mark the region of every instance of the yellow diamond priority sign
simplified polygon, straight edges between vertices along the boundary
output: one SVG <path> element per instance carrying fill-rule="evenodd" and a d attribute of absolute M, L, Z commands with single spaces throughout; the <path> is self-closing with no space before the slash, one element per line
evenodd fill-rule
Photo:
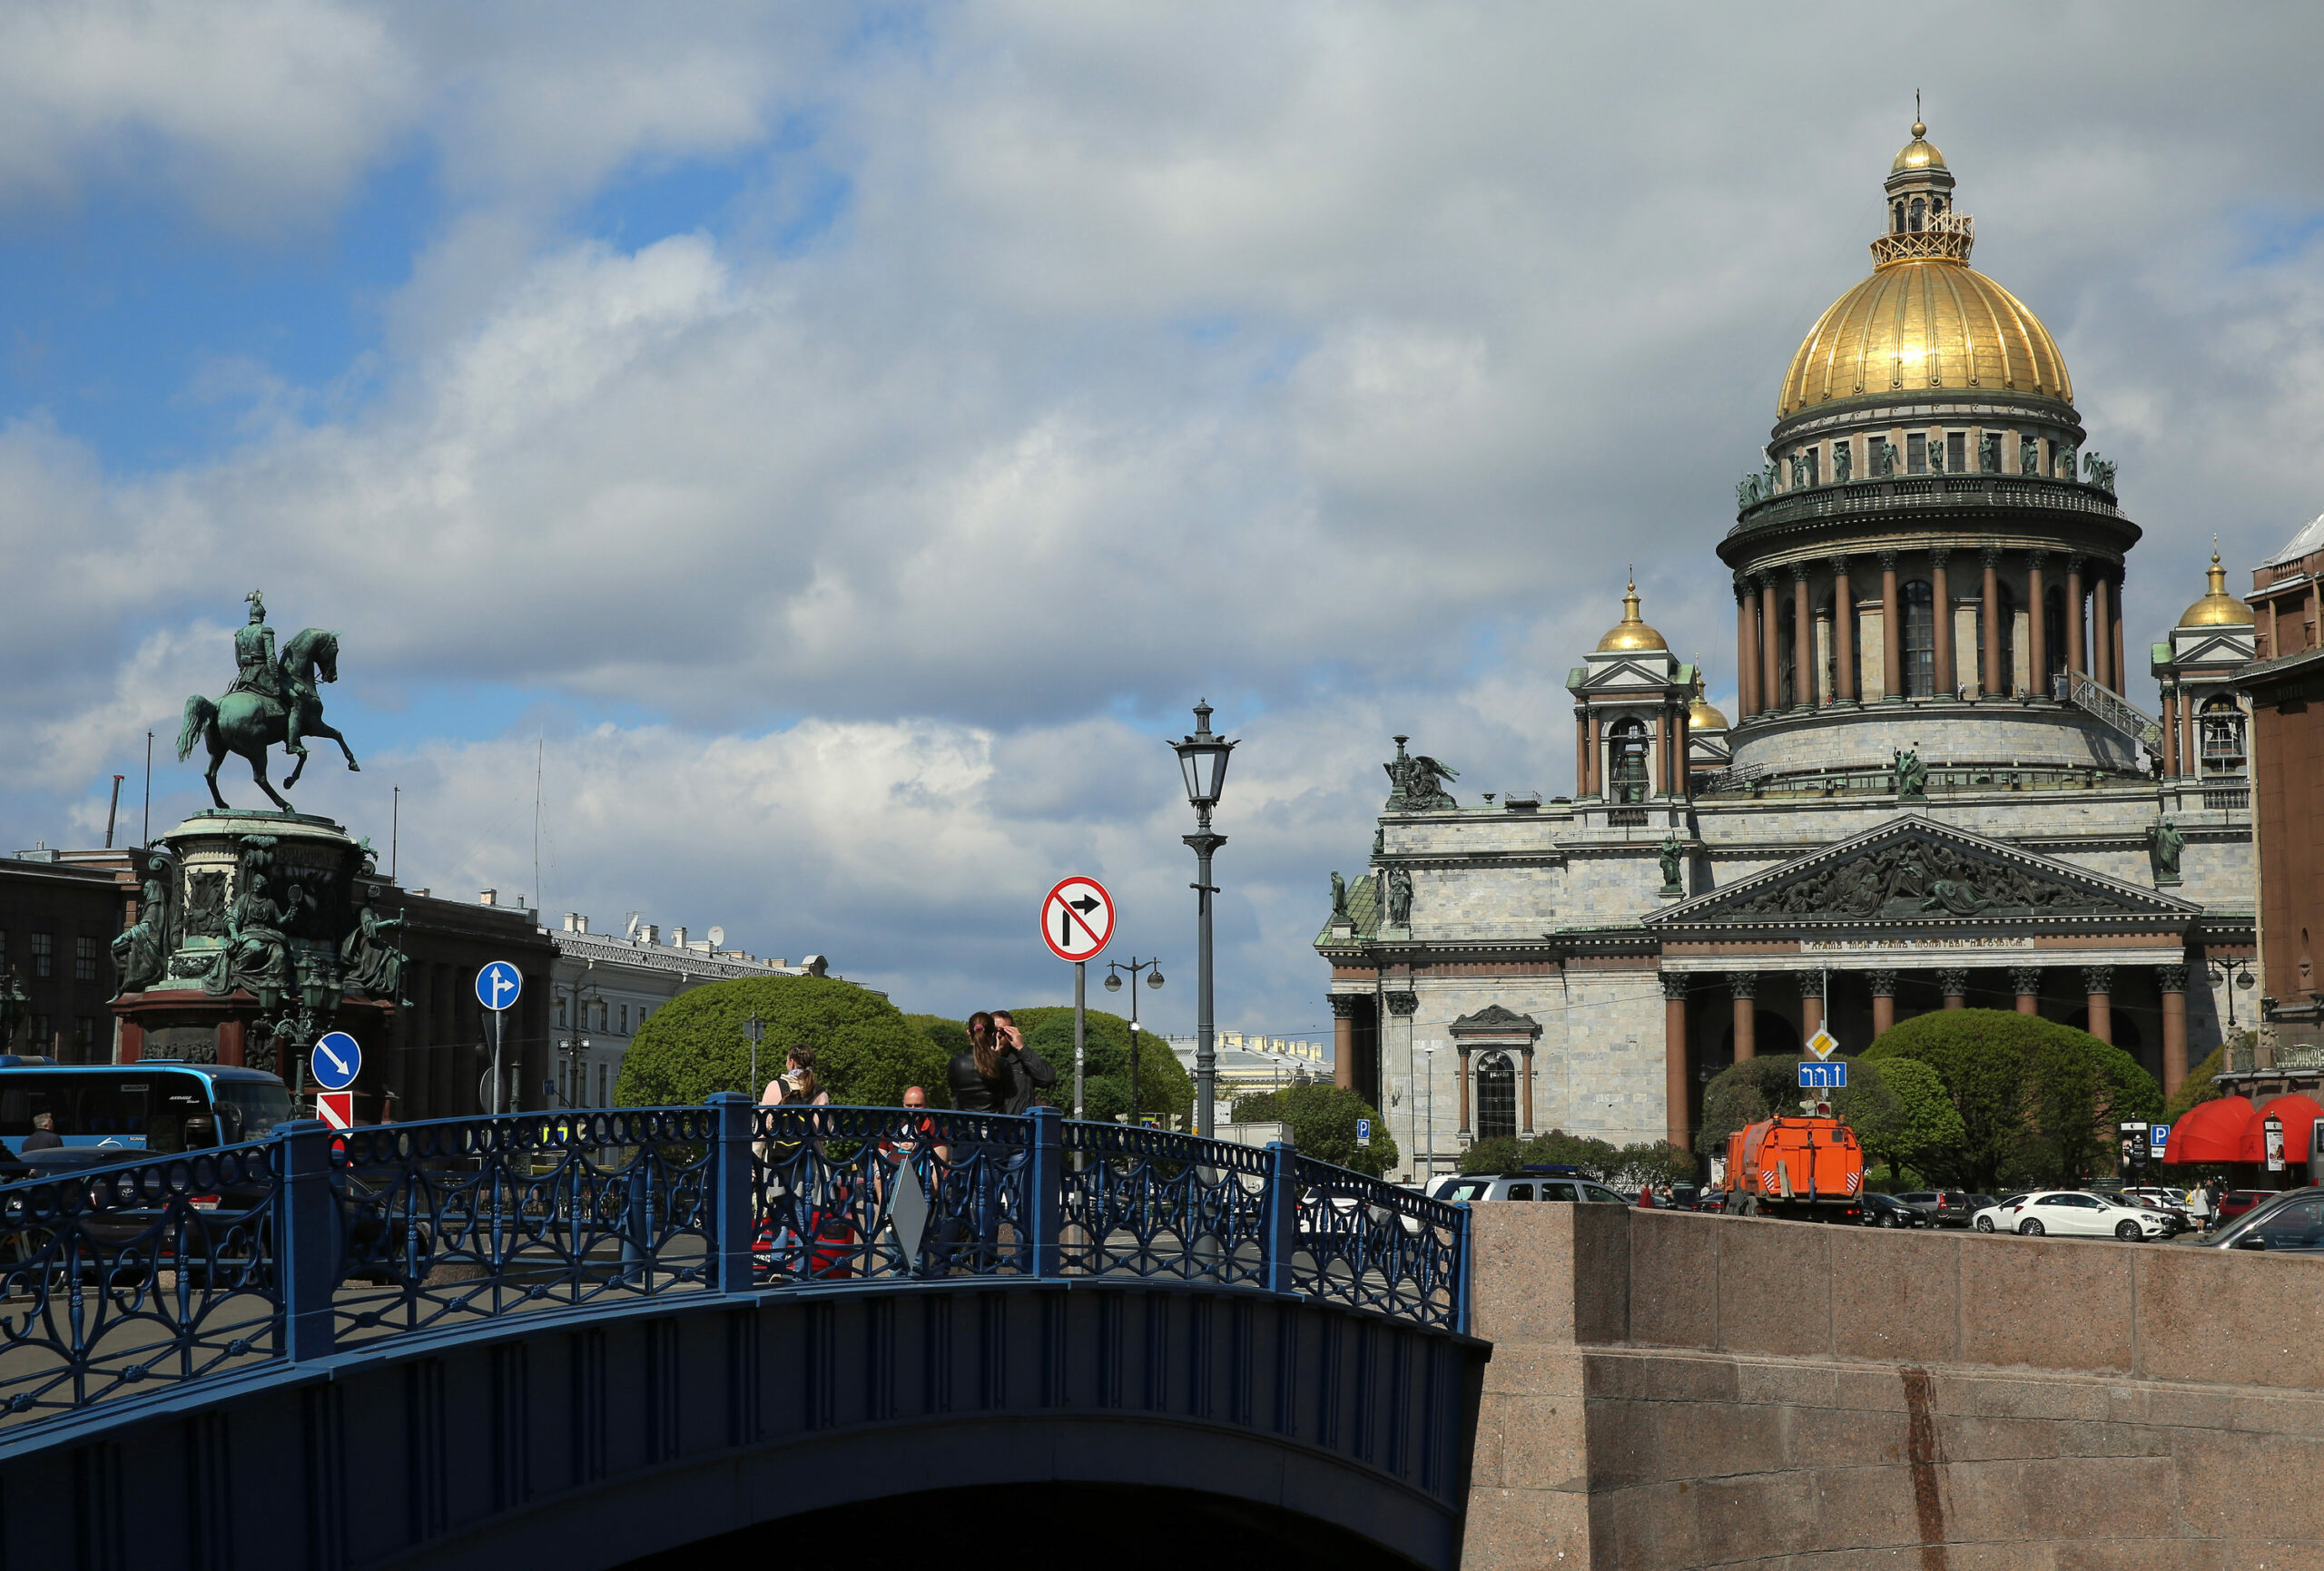
<path fill-rule="evenodd" d="M 1819 1059 L 1827 1059 L 1841 1045 L 1827 1029 L 1820 1027 L 1806 1043 L 1805 1046 Z"/>

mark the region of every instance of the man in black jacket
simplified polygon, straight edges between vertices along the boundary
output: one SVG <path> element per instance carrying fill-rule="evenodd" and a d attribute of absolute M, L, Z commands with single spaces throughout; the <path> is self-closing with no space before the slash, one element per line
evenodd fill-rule
<path fill-rule="evenodd" d="M 1002 1112 L 1018 1116 L 1029 1111 L 1037 1091 L 1053 1087 L 1059 1079 L 1055 1068 L 1027 1046 L 1009 1011 L 996 1011 L 992 1014 L 1003 1072 L 1009 1085 Z"/>

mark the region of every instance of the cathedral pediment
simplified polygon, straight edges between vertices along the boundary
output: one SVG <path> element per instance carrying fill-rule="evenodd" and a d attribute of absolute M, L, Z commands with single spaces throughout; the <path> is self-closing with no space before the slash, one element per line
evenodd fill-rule
<path fill-rule="evenodd" d="M 1659 692 L 1676 682 L 1692 682 L 1692 669 L 1662 653 L 1644 655 L 1591 656 L 1590 665 L 1575 668 L 1570 674 L 1569 690 L 1574 692 L 1642 690 Z"/>
<path fill-rule="evenodd" d="M 1835 844 L 1643 918 L 1649 928 L 1886 925 L 1979 919 L 2008 923 L 2063 918 L 2137 919 L 2177 923 L 2200 915 L 2201 906 L 1916 816 Z"/>
<path fill-rule="evenodd" d="M 1530 1016 L 1514 1012 L 1498 1004 L 1492 1004 L 1479 1011 L 1459 1017 L 1448 1027 L 1454 1036 L 1538 1036 L 1541 1031 L 1539 1022 Z"/>

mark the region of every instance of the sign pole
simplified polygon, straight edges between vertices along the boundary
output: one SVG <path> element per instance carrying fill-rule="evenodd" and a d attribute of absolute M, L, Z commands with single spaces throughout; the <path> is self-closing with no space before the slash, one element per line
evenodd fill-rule
<path fill-rule="evenodd" d="M 496 1010 L 492 1012 L 494 1045 L 492 1061 L 492 1089 L 489 1111 L 496 1117 L 501 1113 L 503 1053 L 503 1012 Z"/>
<path fill-rule="evenodd" d="M 1085 1118 L 1086 989 L 1086 961 L 1077 960 L 1074 964 L 1074 1064 L 1073 1117 L 1078 1122 Z"/>

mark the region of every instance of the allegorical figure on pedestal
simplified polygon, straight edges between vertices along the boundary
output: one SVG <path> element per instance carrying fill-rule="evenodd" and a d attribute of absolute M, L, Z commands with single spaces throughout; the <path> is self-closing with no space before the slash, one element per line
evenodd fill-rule
<path fill-rule="evenodd" d="M 113 939 L 111 949 L 118 980 L 116 997 L 133 992 L 141 992 L 165 977 L 171 951 L 167 939 L 166 883 L 160 877 L 149 877 L 143 885 L 137 921 Z"/>
<path fill-rule="evenodd" d="M 404 926 L 403 918 L 381 917 L 374 904 L 365 903 L 357 909 L 357 924 L 341 942 L 344 988 L 391 1003 L 399 1000 L 401 976 L 407 958 L 389 935 L 399 931 Z"/>
<path fill-rule="evenodd" d="M 288 939 L 283 929 L 303 898 L 296 884 L 289 885 L 289 903 L 279 904 L 268 897 L 266 876 L 253 871 L 248 875 L 244 891 L 228 908 L 226 943 L 204 984 L 204 992 L 219 997 L 241 987 L 258 995 L 266 1007 L 271 1008 L 275 998 L 296 988 L 296 980 Z"/>

